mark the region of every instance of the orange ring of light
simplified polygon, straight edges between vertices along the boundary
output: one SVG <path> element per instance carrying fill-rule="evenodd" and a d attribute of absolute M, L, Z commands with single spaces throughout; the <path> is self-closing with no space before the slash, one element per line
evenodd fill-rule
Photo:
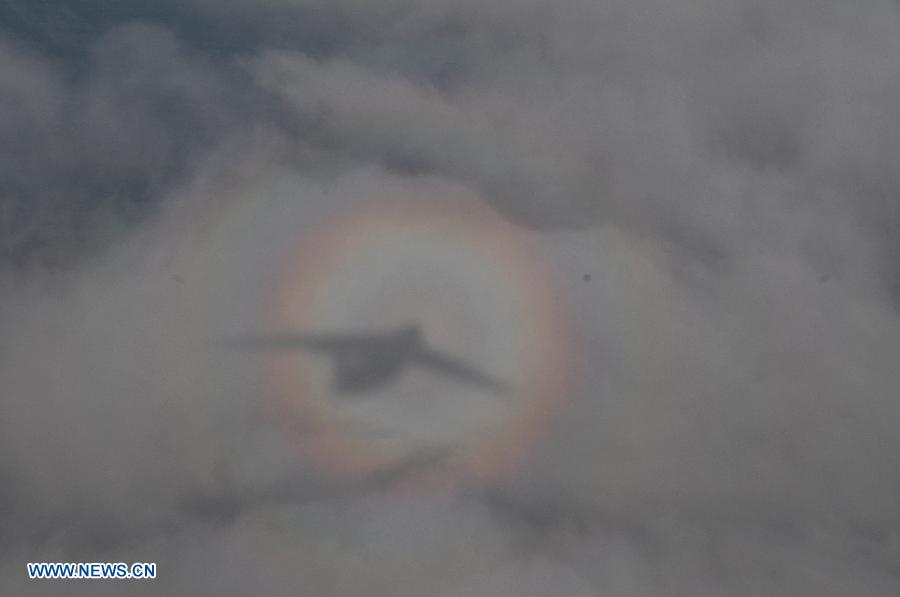
<path fill-rule="evenodd" d="M 530 350 L 525 371 L 530 372 L 525 407 L 513 416 L 500 432 L 470 448 L 453 467 L 454 473 L 483 479 L 497 476 L 511 470 L 568 393 L 575 361 L 574 336 L 566 307 L 549 264 L 534 234 L 511 224 L 481 202 L 471 199 L 446 200 L 391 200 L 341 213 L 302 237 L 290 252 L 276 289 L 270 325 L 274 329 L 306 324 L 321 283 L 357 251 L 365 251 L 368 243 L 393 226 L 422 226 L 436 232 L 449 233 L 460 242 L 476 248 L 514 289 L 518 300 L 523 301 L 532 335 L 540 340 L 540 350 Z M 320 431 L 303 441 L 304 452 L 326 472 L 339 476 L 351 477 L 369 474 L 391 465 L 371 451 L 367 443 L 329 427 L 326 417 L 301 398 L 308 389 L 298 377 L 296 364 L 288 357 L 275 357 L 270 365 L 271 389 L 278 399 L 279 411 L 289 425 L 314 426 Z"/>

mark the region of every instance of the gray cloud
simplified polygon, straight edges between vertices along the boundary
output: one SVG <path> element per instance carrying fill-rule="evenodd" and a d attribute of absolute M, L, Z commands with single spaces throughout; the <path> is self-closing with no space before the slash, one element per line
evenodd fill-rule
<path fill-rule="evenodd" d="M 900 75 L 897 3 L 644 1 L 286 1 L 172 4 L 5 2 L 0 59 L 0 594 L 47 594 L 48 584 L 25 580 L 25 561 L 158 560 L 161 577 L 154 583 L 83 585 L 92 594 L 147 594 L 548 595 L 893 595 L 900 589 L 900 442 L 898 282 Z M 276 261 L 298 231 L 337 206 L 395 196 L 479 196 L 545 241 L 585 341 L 578 388 L 512 479 L 470 484 L 456 492 L 395 493 L 391 476 L 338 482 L 296 456 L 300 447 L 268 414 L 257 363 L 209 351 L 209 338 L 263 321 L 260 311 Z"/>

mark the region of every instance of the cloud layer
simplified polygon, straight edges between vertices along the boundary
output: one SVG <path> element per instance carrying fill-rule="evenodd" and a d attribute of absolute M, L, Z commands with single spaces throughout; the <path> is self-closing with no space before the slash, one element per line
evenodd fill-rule
<path fill-rule="evenodd" d="M 899 7 L 893 2 L 655 1 L 286 0 L 172 3 L 4 1 L 0 47 L 0 594 L 42 595 L 53 589 L 99 594 L 578 595 L 893 595 L 900 589 L 900 367 L 900 169 Z M 236 326 L 255 323 L 278 257 L 302 229 L 335 208 L 397 195 L 420 197 L 476 196 L 544 240 L 582 330 L 585 367 L 578 389 L 514 478 L 443 492 L 396 492 L 392 474 L 359 480 L 331 479 L 307 464 L 266 408 L 257 365 L 209 351 L 209 339 Z M 25 579 L 25 561 L 158 560 L 160 579 L 144 584 L 50 585 Z"/>

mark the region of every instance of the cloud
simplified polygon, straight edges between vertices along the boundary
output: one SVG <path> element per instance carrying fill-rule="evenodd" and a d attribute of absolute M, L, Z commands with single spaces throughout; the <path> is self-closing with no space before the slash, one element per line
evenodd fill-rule
<path fill-rule="evenodd" d="M 312 0 L 175 4 L 31 3 L 5 1 L 0 56 L 0 594 L 45 594 L 48 585 L 24 579 L 25 561 L 151 560 L 160 562 L 157 583 L 90 586 L 92 592 L 225 594 L 662 595 L 889 595 L 898 592 L 900 452 L 897 391 L 900 184 L 895 163 L 900 140 L 897 3 L 776 2 L 400 1 Z M 300 456 L 303 447 L 271 416 L 258 364 L 209 351 L 211 337 L 260 323 L 274 270 L 295 237 L 334 209 L 394 197 L 478 197 L 541 239 L 556 266 L 584 344 L 578 388 L 514 476 L 446 491 L 398 491 L 390 481 L 333 479 Z"/>

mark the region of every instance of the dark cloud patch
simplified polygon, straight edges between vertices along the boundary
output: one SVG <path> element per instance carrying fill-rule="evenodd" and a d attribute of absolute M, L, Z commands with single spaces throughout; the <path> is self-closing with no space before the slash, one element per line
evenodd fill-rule
<path fill-rule="evenodd" d="M 0 6 L 0 16 L 6 32 L 36 50 L 67 62 L 74 67 L 84 66 L 83 61 L 97 40 L 111 30 L 124 25 L 143 23 L 167 28 L 174 34 L 199 49 L 225 55 L 259 43 L 252 34 L 244 29 L 229 30 L 202 16 L 191 3 L 182 3 L 165 0 L 148 4 L 137 0 L 94 0 L 90 2 L 80 2 L 73 0 L 41 0 L 34 2 L 19 0 L 5 0 Z"/>
<path fill-rule="evenodd" d="M 105 239 L 119 238 L 155 211 L 162 197 L 192 171 L 197 160 L 231 132 L 254 121 L 264 110 L 251 94 L 241 91 L 241 73 L 225 68 L 215 68 L 201 58 L 184 52 L 172 32 L 149 24 L 119 27 L 94 40 L 87 54 L 85 69 L 69 74 L 63 61 L 45 59 L 20 45 L 4 44 L 3 88 L 6 99 L 1 133 L 3 139 L 2 194 L 3 262 L 21 267 L 37 262 L 53 265 L 70 263 L 73 255 L 107 246 Z"/>

